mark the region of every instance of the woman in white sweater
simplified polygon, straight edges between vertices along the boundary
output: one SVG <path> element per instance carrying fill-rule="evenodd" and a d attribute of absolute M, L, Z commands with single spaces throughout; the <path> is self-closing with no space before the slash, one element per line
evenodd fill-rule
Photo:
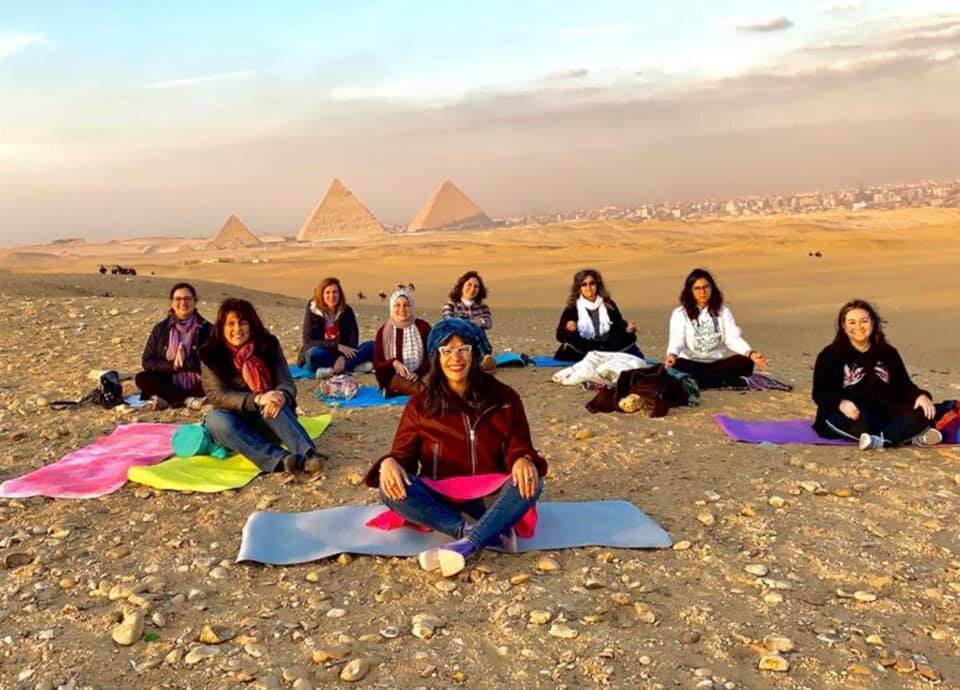
<path fill-rule="evenodd" d="M 707 270 L 696 268 L 687 276 L 679 299 L 681 304 L 671 314 L 668 345 L 665 364 L 688 374 L 696 380 L 700 388 L 743 387 L 742 377 L 752 375 L 755 366 L 765 370 L 768 361 L 761 352 L 754 350 L 742 336 L 731 311 L 723 302 L 723 295 L 712 276 Z"/>

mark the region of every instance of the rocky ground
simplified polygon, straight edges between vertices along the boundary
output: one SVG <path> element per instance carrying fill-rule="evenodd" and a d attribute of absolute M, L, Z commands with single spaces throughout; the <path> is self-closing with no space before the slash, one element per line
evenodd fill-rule
<path fill-rule="evenodd" d="M 663 525 L 676 541 L 672 551 L 637 551 L 594 548 L 514 556 L 490 554 L 450 581 L 421 571 L 413 559 L 349 557 L 283 568 L 234 563 L 245 518 L 256 509 L 295 511 L 375 500 L 359 479 L 367 464 L 389 446 L 399 409 L 339 411 L 320 445 L 332 459 L 320 478 L 261 476 L 242 490 L 210 495 L 159 492 L 132 484 L 100 500 L 0 499 L 0 688 L 304 688 L 349 685 L 409 688 L 912 688 L 960 686 L 960 541 L 955 522 L 960 492 L 960 453 L 954 448 L 863 453 L 850 448 L 735 446 L 716 430 L 710 415 L 720 412 L 756 418 L 810 415 L 809 378 L 814 356 L 826 337 L 829 315 L 814 320 L 789 324 L 746 325 L 748 334 L 777 360 L 776 375 L 798 385 L 795 393 L 710 392 L 699 409 L 676 410 L 659 421 L 628 415 L 590 416 L 582 407 L 589 394 L 549 383 L 549 371 L 511 370 L 499 375 L 523 395 L 536 442 L 552 464 L 545 497 L 555 501 L 619 497 L 633 501 Z M 148 329 L 164 313 L 166 280 L 0 274 L 0 481 L 52 461 L 129 420 L 191 421 L 180 412 L 51 411 L 44 401 L 78 396 L 93 385 L 85 377 L 92 367 L 135 371 Z M 210 284 L 199 286 L 208 318 L 226 293 L 253 298 L 292 356 L 299 340 L 302 300 Z M 555 313 L 500 310 L 494 345 L 549 353 Z M 957 396 L 957 371 L 932 367 L 934 350 L 896 338 L 912 371 L 941 398 Z M 664 343 L 662 310 L 637 313 L 643 343 L 659 353 Z M 384 309 L 368 304 L 359 308 L 362 332 L 371 333 Z M 312 381 L 299 383 L 304 411 L 320 413 Z M 925 315 L 896 317 L 922 332 Z"/>

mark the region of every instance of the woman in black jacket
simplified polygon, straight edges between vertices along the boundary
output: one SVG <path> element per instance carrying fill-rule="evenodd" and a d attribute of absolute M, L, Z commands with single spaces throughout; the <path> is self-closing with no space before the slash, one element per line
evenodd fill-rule
<path fill-rule="evenodd" d="M 942 440 L 941 433 L 930 425 L 935 413 L 930 393 L 919 388 L 911 379 L 897 350 L 886 341 L 882 326 L 882 320 L 872 305 L 862 300 L 853 300 L 843 305 L 838 315 L 836 335 L 832 343 L 820 352 L 815 365 L 812 396 L 818 407 L 814 428 L 820 436 L 828 438 L 850 438 L 858 441 L 862 450 L 894 446 L 910 441 L 917 445 L 935 445 Z"/>
<path fill-rule="evenodd" d="M 300 365 L 327 374 L 338 374 L 344 371 L 371 370 L 375 344 L 371 341 L 359 343 L 359 330 L 354 310 L 347 304 L 339 278 L 327 277 L 316 286 L 313 297 L 306 306 L 302 329 L 302 344 L 298 359 Z"/>
<path fill-rule="evenodd" d="M 145 347 L 142 357 L 143 370 L 136 375 L 135 380 L 142 400 L 149 400 L 150 407 L 155 410 L 185 406 L 198 411 L 204 403 L 204 393 L 201 381 L 198 351 L 209 339 L 213 327 L 197 312 L 197 294 L 195 288 L 188 283 L 182 282 L 174 285 L 170 291 L 170 309 L 166 318 L 154 326 Z"/>
<path fill-rule="evenodd" d="M 211 340 L 200 351 L 203 381 L 209 403 L 216 408 L 208 414 L 204 422 L 213 439 L 221 445 L 243 454 L 265 472 L 280 470 L 318 472 L 322 469 L 322 461 L 313 442 L 296 417 L 296 387 L 278 339 L 267 331 L 252 304 L 245 300 L 229 298 L 221 304 Z"/>
<path fill-rule="evenodd" d="M 593 269 L 585 269 L 575 273 L 566 307 L 561 316 L 556 331 L 556 339 L 561 343 L 554 357 L 559 360 L 575 362 L 579 361 L 590 351 L 623 352 L 643 358 L 643 354 L 638 347 L 635 324 L 626 321 L 605 287 L 601 274 Z"/>

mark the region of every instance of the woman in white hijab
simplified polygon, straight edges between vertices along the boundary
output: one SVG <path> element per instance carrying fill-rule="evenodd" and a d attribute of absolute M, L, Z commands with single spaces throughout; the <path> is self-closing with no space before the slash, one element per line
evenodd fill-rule
<path fill-rule="evenodd" d="M 427 339 L 431 328 L 430 324 L 414 316 L 414 299 L 412 291 L 400 288 L 389 297 L 389 320 L 378 329 L 374 342 L 373 365 L 378 384 L 384 397 L 412 394 L 422 388 L 424 376 L 429 372 L 430 363 L 425 354 Z"/>
<path fill-rule="evenodd" d="M 564 361 L 579 361 L 590 351 L 625 352 L 642 358 L 643 354 L 637 346 L 636 325 L 626 321 L 606 289 L 601 274 L 596 269 L 583 269 L 575 274 L 566 306 L 557 326 L 556 337 L 560 345 L 554 357 Z"/>

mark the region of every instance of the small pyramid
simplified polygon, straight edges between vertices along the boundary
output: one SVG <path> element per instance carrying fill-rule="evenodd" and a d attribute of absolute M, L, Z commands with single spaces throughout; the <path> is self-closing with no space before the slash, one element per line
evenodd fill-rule
<path fill-rule="evenodd" d="M 236 248 L 258 246 L 262 244 L 259 238 L 235 215 L 231 214 L 217 235 L 208 243 L 208 247 L 219 249 L 231 249 Z"/>
<path fill-rule="evenodd" d="M 334 178 L 327 192 L 305 221 L 296 236 L 298 241 L 308 241 L 317 239 L 366 237 L 382 235 L 385 231 L 382 225 L 339 179 Z"/>
<path fill-rule="evenodd" d="M 451 229 L 483 226 L 492 224 L 491 219 L 451 181 L 445 180 L 420 211 L 410 223 L 407 232 L 429 229 Z"/>

